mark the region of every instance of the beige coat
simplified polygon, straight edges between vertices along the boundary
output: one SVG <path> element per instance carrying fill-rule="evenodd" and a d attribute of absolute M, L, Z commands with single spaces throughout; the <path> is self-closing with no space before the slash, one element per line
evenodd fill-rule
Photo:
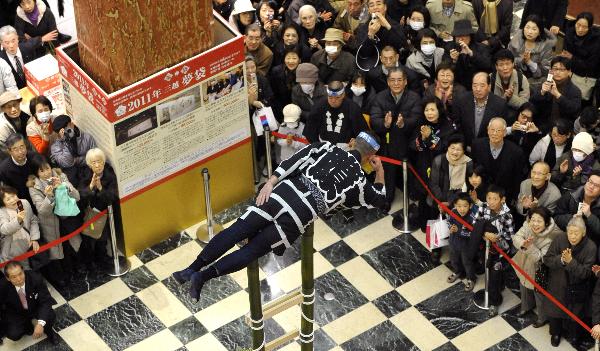
<path fill-rule="evenodd" d="M 4 206 L 0 207 L 0 241 L 1 249 L 0 260 L 5 261 L 9 260 L 26 252 L 29 250 L 29 242 L 35 240 L 39 240 L 40 236 L 39 223 L 38 217 L 34 214 L 31 206 L 27 200 L 21 199 L 26 215 L 22 224 L 18 222 L 15 212 L 8 209 Z M 30 233 L 26 238 L 21 236 L 23 233 L 23 228 Z M 27 270 L 29 265 L 27 260 L 21 262 Z"/>
<path fill-rule="evenodd" d="M 31 175 L 27 183 L 32 201 L 38 212 L 39 224 L 42 236 L 48 243 L 59 238 L 60 238 L 59 219 L 54 213 L 54 196 L 47 196 L 44 192 L 46 183 L 34 176 Z M 53 176 L 58 176 L 67 187 L 70 196 L 79 202 L 80 197 L 78 190 L 70 183 L 66 175 L 59 169 L 53 169 Z M 62 243 L 53 247 L 49 251 L 50 259 L 55 260 L 64 258 Z M 81 243 L 81 237 L 78 235 L 68 240 L 70 244 L 77 253 Z"/>
<path fill-rule="evenodd" d="M 430 28 L 434 30 L 437 35 L 445 31 L 451 34 L 453 30 L 455 21 L 467 19 L 471 22 L 474 32 L 477 32 L 478 28 L 478 23 L 476 17 L 475 17 L 473 8 L 470 2 L 460 0 L 456 0 L 453 14 L 449 17 L 444 16 L 442 6 L 442 0 L 429 0 L 426 5 L 426 6 L 430 13 L 431 19 Z"/>
<path fill-rule="evenodd" d="M 535 272 L 538 265 L 548 250 L 555 237 L 564 232 L 562 232 L 552 219 L 550 224 L 542 233 L 535 235 L 530 228 L 527 222 L 525 222 L 519 231 L 513 236 L 513 245 L 518 250 L 513 259 L 517 265 L 521 267 L 530 277 L 535 279 Z M 527 280 L 516 270 L 515 270 L 521 284 L 529 289 L 533 289 L 535 287 Z M 521 248 L 524 241 L 534 235 L 535 238 L 531 246 L 525 250 Z"/>

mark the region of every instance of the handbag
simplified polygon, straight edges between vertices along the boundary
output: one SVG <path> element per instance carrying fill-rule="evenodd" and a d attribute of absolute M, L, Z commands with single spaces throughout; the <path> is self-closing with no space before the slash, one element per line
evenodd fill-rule
<path fill-rule="evenodd" d="M 256 110 L 252 117 L 253 124 L 255 128 L 256 133 L 257 137 L 263 135 L 264 127 L 268 126 L 271 131 L 277 130 L 279 126 L 273 112 L 272 108 L 268 106 L 264 107 Z"/>
<path fill-rule="evenodd" d="M 596 84 L 597 78 L 583 77 L 578 75 L 574 73 L 572 73 L 571 81 L 580 89 L 583 100 L 590 100 L 594 88 Z"/>
<path fill-rule="evenodd" d="M 535 271 L 535 282 L 545 290 L 547 290 L 548 286 L 548 285 L 549 268 L 544 263 L 540 261 L 537 266 L 536 270 Z M 536 287 L 534 291 L 540 292 Z"/>
<path fill-rule="evenodd" d="M 54 213 L 59 216 L 70 217 L 78 215 L 80 211 L 77 205 L 76 200 L 69 195 L 67 186 L 64 184 L 60 184 L 55 190 L 55 200 Z"/>
<path fill-rule="evenodd" d="M 449 238 L 450 234 L 448 225 L 447 221 L 443 219 L 441 213 L 439 218 L 434 220 L 428 220 L 426 228 L 426 241 L 427 247 L 431 250 L 436 248 L 440 248 L 449 245 Z"/>
<path fill-rule="evenodd" d="M 107 219 L 107 215 L 106 213 L 101 216 L 96 221 L 92 223 L 82 231 L 82 235 L 83 234 L 90 237 L 94 239 L 99 239 L 102 235 Z M 87 206 L 84 216 L 84 222 L 87 222 L 93 218 L 101 212 L 94 208 Z"/>

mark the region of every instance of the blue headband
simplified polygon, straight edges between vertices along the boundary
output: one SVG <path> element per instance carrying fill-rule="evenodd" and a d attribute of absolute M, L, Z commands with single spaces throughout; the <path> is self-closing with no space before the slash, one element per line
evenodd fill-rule
<path fill-rule="evenodd" d="M 327 92 L 328 96 L 335 97 L 340 96 L 344 93 L 344 89 L 343 87 L 338 90 L 331 90 L 328 86 L 327 88 Z"/>
<path fill-rule="evenodd" d="M 377 142 L 372 136 L 365 132 L 360 132 L 358 136 L 358 138 L 362 139 L 368 143 L 375 151 L 378 151 L 380 147 L 380 146 Z"/>

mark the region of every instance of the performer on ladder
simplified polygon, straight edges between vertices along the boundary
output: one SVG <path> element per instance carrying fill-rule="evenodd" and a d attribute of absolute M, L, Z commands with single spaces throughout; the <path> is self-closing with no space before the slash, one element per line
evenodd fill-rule
<path fill-rule="evenodd" d="M 328 142 L 321 142 L 308 145 L 281 163 L 274 173 L 261 189 L 256 199 L 256 206 L 250 206 L 244 214 L 231 226 L 212 238 L 196 259 L 188 268 L 173 273 L 173 277 L 181 284 L 191 280 L 190 295 L 198 302 L 202 287 L 208 280 L 243 269 L 251 262 L 271 251 L 280 256 L 304 232 L 306 227 L 317 219 L 319 215 L 325 214 L 339 206 L 350 208 L 368 207 L 383 207 L 385 203 L 384 172 L 380 159 L 374 155 L 380 147 L 375 135 L 362 131 L 352 143 L 350 150 L 346 151 Z M 362 165 L 369 165 L 376 172 L 374 184 L 368 181 L 362 169 Z M 250 240 L 240 249 L 220 258 L 236 244 L 245 239 Z"/>

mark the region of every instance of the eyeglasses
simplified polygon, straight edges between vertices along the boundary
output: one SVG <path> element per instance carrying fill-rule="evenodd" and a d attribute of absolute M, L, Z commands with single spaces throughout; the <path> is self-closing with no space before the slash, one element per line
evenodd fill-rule
<path fill-rule="evenodd" d="M 600 184 L 596 183 L 592 181 L 590 180 L 592 179 L 588 179 L 587 183 L 591 186 L 597 189 L 600 188 Z"/>
<path fill-rule="evenodd" d="M 556 67 L 557 68 L 553 67 L 552 66 L 551 71 L 556 72 L 563 72 L 568 70 L 566 68 Z"/>
<path fill-rule="evenodd" d="M 405 81 L 405 78 L 387 78 L 388 82 L 393 83 L 400 83 Z"/>

